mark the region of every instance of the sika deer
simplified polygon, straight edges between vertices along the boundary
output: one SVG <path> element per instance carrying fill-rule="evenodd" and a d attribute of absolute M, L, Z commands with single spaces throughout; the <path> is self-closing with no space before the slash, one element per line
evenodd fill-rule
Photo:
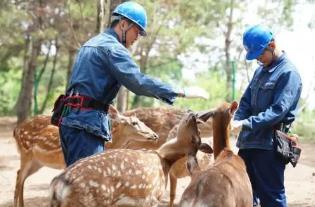
<path fill-rule="evenodd" d="M 23 199 L 23 193 L 24 183 L 27 177 L 38 171 L 41 167 L 45 166 L 57 169 L 61 169 L 65 168 L 65 164 L 63 154 L 60 145 L 59 133 L 58 128 L 50 124 L 50 116 L 42 116 L 36 116 L 15 128 L 14 135 L 20 155 L 20 168 L 17 172 L 17 176 L 14 199 L 14 206 L 24 206 Z M 121 115 L 114 108 L 110 108 L 109 114 L 110 114 L 112 121 L 112 131 L 113 143 L 107 143 L 105 148 L 121 148 L 128 147 L 128 144 L 134 141 L 140 141 L 144 140 L 148 142 L 152 142 L 158 138 L 154 132 L 138 119 L 134 116 L 128 117 Z"/>
<path fill-rule="evenodd" d="M 139 108 L 131 110 L 125 112 L 124 115 L 129 116 L 133 115 L 137 117 L 149 127 L 158 134 L 159 138 L 158 143 L 136 143 L 129 148 L 133 149 L 157 149 L 169 139 L 167 138 L 172 138 L 176 137 L 177 133 L 178 123 L 187 112 L 183 110 L 174 108 L 165 108 L 159 107 L 153 108 Z M 212 129 L 211 120 L 207 120 L 205 124 L 199 125 L 201 137 L 207 137 L 212 136 Z"/>
<path fill-rule="evenodd" d="M 182 118 L 186 112 L 185 111 L 173 108 L 136 108 L 138 109 L 131 110 L 124 113 L 124 115 L 134 115 L 136 116 L 159 135 L 159 141 L 156 143 L 139 143 L 133 142 L 135 143 L 129 145 L 129 149 L 156 149 L 164 143 L 172 138 L 176 137 L 177 132 L 180 118 Z M 187 157 L 184 157 L 176 162 L 172 167 L 169 172 L 170 180 L 170 202 L 169 206 L 172 207 L 175 199 L 176 193 L 177 179 L 184 177 L 189 176 L 186 167 Z M 212 123 L 211 119 L 205 121 L 205 123 L 198 126 L 202 137 L 211 136 L 212 134 Z M 197 155 L 198 160 L 200 165 L 202 169 L 206 169 L 212 161 L 211 157 L 209 155 L 199 151 Z M 199 112 L 202 114 L 207 112 Z"/>
<path fill-rule="evenodd" d="M 180 118 L 184 116 L 188 112 L 174 108 L 140 108 L 132 110 L 123 113 L 126 115 L 135 115 L 148 126 L 159 134 L 159 141 L 156 143 L 138 143 L 134 142 L 134 144 L 130 145 L 130 149 L 156 149 L 164 143 L 172 138 L 176 137 L 177 132 Z M 169 206 L 172 207 L 175 199 L 176 193 L 177 179 L 184 177 L 189 176 L 188 172 L 186 168 L 187 157 L 183 157 L 183 158 L 177 161 L 171 168 L 169 173 L 170 179 L 170 201 Z M 212 121 L 207 118 L 203 124 L 198 125 L 202 137 L 208 136 L 212 136 Z M 212 161 L 211 157 L 207 154 L 200 151 L 197 154 L 198 161 L 202 169 L 206 169 Z M 207 112 L 198 112 L 201 114 L 207 114 Z"/>
<path fill-rule="evenodd" d="M 195 155 L 198 149 L 202 149 L 209 152 L 211 149 L 209 145 L 202 144 L 198 130 L 196 116 L 190 112 L 181 120 L 177 138 L 171 140 L 162 145 L 157 151 L 121 149 L 111 150 L 80 160 L 68 168 L 60 175 L 54 178 L 51 184 L 51 206 L 60 206 L 64 207 L 71 206 L 86 206 L 90 207 L 117 206 L 123 205 L 134 206 L 144 206 L 148 207 L 157 206 L 158 202 L 161 198 L 166 187 L 169 169 L 175 161 L 183 157 L 187 154 Z"/>
<path fill-rule="evenodd" d="M 188 158 L 187 166 L 192 176 L 191 182 L 184 192 L 181 199 L 180 204 L 181 207 L 249 207 L 253 205 L 252 191 L 250 181 L 246 171 L 246 167 L 244 162 L 239 156 L 234 154 L 230 147 L 229 134 L 229 124 L 232 117 L 238 106 L 237 102 L 233 102 L 231 105 L 227 104 L 224 104 L 218 108 L 213 112 L 213 146 L 215 161 L 212 167 L 205 171 L 200 171 L 195 155 L 190 155 Z"/>

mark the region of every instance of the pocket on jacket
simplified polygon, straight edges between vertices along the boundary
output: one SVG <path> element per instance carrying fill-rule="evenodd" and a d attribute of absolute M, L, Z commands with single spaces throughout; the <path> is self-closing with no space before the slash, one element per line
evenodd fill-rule
<path fill-rule="evenodd" d="M 275 84 L 276 86 L 275 82 L 267 82 L 263 84 L 262 84 L 259 89 L 258 97 L 257 97 L 259 101 L 258 101 L 260 106 L 263 108 L 264 108 L 271 104 L 273 100 L 274 92 Z"/>

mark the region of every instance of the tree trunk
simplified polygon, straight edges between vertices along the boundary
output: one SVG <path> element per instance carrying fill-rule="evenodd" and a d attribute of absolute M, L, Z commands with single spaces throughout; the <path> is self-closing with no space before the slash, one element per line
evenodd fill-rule
<path fill-rule="evenodd" d="M 68 53 L 68 64 L 66 78 L 68 79 L 66 79 L 67 81 L 65 91 L 66 91 L 69 85 L 69 82 L 72 70 L 72 66 L 74 61 L 75 52 L 76 52 L 73 48 L 69 48 Z"/>
<path fill-rule="evenodd" d="M 56 70 L 56 66 L 57 60 L 59 49 L 60 48 L 58 44 L 58 40 L 56 37 L 55 42 L 56 52 L 54 56 L 52 70 L 51 72 L 49 81 L 47 86 L 46 95 L 41 108 L 39 112 L 41 114 L 43 113 L 47 105 L 47 102 L 51 94 L 52 85 L 54 76 Z"/>
<path fill-rule="evenodd" d="M 226 100 L 230 102 L 232 99 L 231 93 L 232 89 L 232 70 L 230 53 L 231 43 L 231 35 L 233 27 L 233 16 L 234 4 L 234 0 L 231 0 L 230 3 L 230 12 L 228 18 L 227 27 L 227 31 L 225 34 L 225 49 L 224 47 L 225 55 L 225 62 L 226 80 L 226 87 L 227 89 Z"/>
<path fill-rule="evenodd" d="M 128 95 L 127 90 L 124 86 L 122 86 L 119 91 L 117 97 L 117 109 L 122 113 L 126 111 L 127 107 L 128 100 L 128 96 L 126 95 Z"/>
<path fill-rule="evenodd" d="M 36 40 L 30 39 L 30 40 L 26 40 L 26 45 L 30 41 L 29 44 L 29 50 L 25 53 L 27 53 L 25 60 L 23 71 L 21 88 L 16 106 L 17 114 L 17 122 L 18 124 L 22 122 L 27 118 L 31 111 L 33 85 L 34 83 L 35 71 L 37 62 L 37 58 L 40 52 L 41 42 L 40 40 Z"/>
<path fill-rule="evenodd" d="M 110 12 L 108 13 L 112 14 L 112 13 L 116 7 L 120 4 L 125 2 L 129 0 L 110 0 L 110 8 L 109 6 Z M 111 15 L 109 15 L 107 25 L 110 25 Z"/>
<path fill-rule="evenodd" d="M 117 108 L 120 112 L 124 112 L 127 109 L 128 97 L 127 89 L 125 87 L 121 87 L 121 89 L 119 91 L 117 98 Z M 122 3 L 128 1 L 126 0 L 111 0 L 110 3 L 109 10 L 110 10 L 109 14 L 113 14 L 112 13 L 117 6 L 118 5 Z M 110 15 L 106 18 L 108 18 L 107 25 L 110 25 L 110 20 L 111 15 Z M 104 19 L 105 21 L 105 18 Z"/>
<path fill-rule="evenodd" d="M 40 114 L 40 112 L 38 104 L 38 91 L 41 79 L 45 71 L 46 71 L 47 65 L 49 61 L 49 56 L 52 46 L 52 41 L 50 41 L 49 45 L 48 49 L 49 48 L 44 61 L 43 66 L 39 72 L 37 76 L 37 73 L 35 69 L 34 87 L 34 113 L 35 115 Z"/>

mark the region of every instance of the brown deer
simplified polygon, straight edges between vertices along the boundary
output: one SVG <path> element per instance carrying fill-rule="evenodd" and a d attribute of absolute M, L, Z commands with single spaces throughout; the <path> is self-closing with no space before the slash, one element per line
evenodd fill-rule
<path fill-rule="evenodd" d="M 178 160 L 174 164 L 171 168 L 169 173 L 170 183 L 170 195 L 169 207 L 173 207 L 175 198 L 176 197 L 177 179 L 189 176 L 189 173 L 186 167 L 187 160 L 187 156 L 184 157 Z M 201 151 L 198 151 L 196 156 L 198 161 L 199 167 L 203 170 L 207 169 L 209 166 L 213 161 L 212 154 L 210 155 Z M 208 120 L 202 124 L 199 125 L 198 128 L 204 131 L 204 135 L 209 135 L 209 132 L 212 133 L 212 120 L 209 121 L 209 118 L 212 114 L 212 112 L 207 111 L 205 112 L 199 112 L 199 117 L 203 117 L 203 119 Z M 170 137 L 174 136 L 174 130 L 175 132 L 178 128 L 178 124 L 173 127 L 173 128 L 169 133 L 169 135 L 167 139 L 169 141 Z M 202 138 L 203 143 L 210 143 L 212 142 L 209 138 Z"/>
<path fill-rule="evenodd" d="M 80 160 L 68 168 L 60 175 L 54 178 L 51 184 L 51 206 L 63 206 L 61 207 L 74 206 L 102 207 L 105 206 L 143 206 L 148 207 L 157 206 L 158 202 L 161 198 L 166 187 L 169 170 L 173 163 L 187 154 L 195 155 L 198 149 L 203 149 L 204 151 L 211 152 L 210 146 L 206 144 L 202 144 L 197 126 L 197 119 L 194 113 L 189 113 L 181 120 L 177 137 L 165 143 L 157 151 L 121 149 L 111 150 Z"/>
<path fill-rule="evenodd" d="M 61 149 L 58 128 L 50 124 L 50 116 L 36 116 L 16 127 L 14 131 L 14 135 L 20 155 L 20 168 L 17 172 L 17 176 L 14 199 L 14 206 L 24 206 L 23 199 L 23 189 L 26 178 L 34 173 L 44 166 L 45 166 L 57 169 L 61 169 L 65 168 L 65 164 L 63 154 Z M 127 117 L 122 115 L 115 109 L 111 107 L 109 113 L 112 120 L 112 133 L 113 141 L 110 143 L 106 143 L 105 148 L 123 148 L 128 147 L 128 144 L 134 142 L 156 142 L 158 136 L 140 120 L 134 116 Z"/>
<path fill-rule="evenodd" d="M 186 165 L 188 157 L 186 156 L 176 161 L 172 166 L 169 173 L 170 183 L 170 193 L 169 195 L 170 199 L 169 203 L 169 207 L 173 207 L 176 196 L 177 184 L 177 179 L 185 177 L 190 175 L 189 171 L 187 169 Z M 200 169 L 203 170 L 207 169 L 213 162 L 213 158 L 212 154 L 206 153 L 202 151 L 198 151 L 196 157 L 197 158 Z M 205 143 L 210 143 L 210 141 L 211 140 L 202 138 L 202 142 Z"/>
<path fill-rule="evenodd" d="M 182 110 L 171 108 L 151 108 L 137 109 L 126 112 L 125 115 L 132 117 L 129 118 L 121 116 L 112 106 L 110 112 L 112 118 L 119 117 L 119 121 L 113 123 L 112 133 L 115 135 L 112 143 L 106 143 L 106 148 L 118 148 L 139 149 L 143 148 L 148 149 L 156 149 L 166 141 L 167 133 L 170 133 L 172 138 L 176 136 L 175 132 L 177 133 L 179 119 L 186 113 Z M 49 127 L 45 127 L 50 124 L 50 116 L 44 116 L 36 118 L 36 117 L 29 121 L 29 126 L 22 128 L 21 132 L 16 134 L 21 143 L 28 142 L 28 145 L 32 145 L 36 143 L 36 133 L 40 134 L 41 139 L 48 140 L 44 142 L 41 141 L 40 144 L 50 143 L 51 144 L 44 147 L 47 160 L 43 160 L 43 157 L 38 167 L 32 174 L 34 173 L 43 166 L 51 167 L 59 169 L 63 168 L 65 166 L 62 152 L 60 148 L 58 128 L 51 125 Z M 170 207 L 172 207 L 175 198 L 176 192 L 177 179 L 188 175 L 185 165 L 187 158 L 182 158 L 172 166 L 170 173 Z M 142 122 L 135 118 L 134 115 L 154 129 L 158 131 L 159 138 L 157 142 L 153 142 L 149 139 L 144 139 L 140 136 L 142 132 L 144 137 L 149 137 L 152 131 L 146 129 Z M 199 125 L 202 136 L 208 136 L 212 134 L 211 120 L 207 120 L 204 124 Z M 198 152 L 199 164 L 204 169 L 209 165 L 211 160 L 209 156 L 202 152 Z M 140 137 L 131 139 L 125 139 L 125 137 L 131 138 L 133 136 L 127 136 L 128 130 L 120 129 L 126 126 L 125 125 L 131 127 L 132 124 L 134 128 L 141 127 L 137 132 Z M 41 154 L 32 156 L 31 160 L 35 157 L 41 157 Z M 55 157 L 48 156 L 53 152 Z M 21 157 L 21 164 L 28 161 L 22 161 L 22 155 Z M 23 136 L 25 132 L 30 136 Z M 29 175 L 22 179 L 26 179 Z M 148 136 L 144 133 L 149 133 Z M 122 131 L 125 134 L 121 134 Z M 26 147 L 27 149 L 32 147 Z"/>
<path fill-rule="evenodd" d="M 136 149 L 157 149 L 163 144 L 170 138 L 176 137 L 178 125 L 179 122 L 182 118 L 187 112 L 187 111 L 170 107 L 150 107 L 148 108 L 139 108 L 127 111 L 123 114 L 126 116 L 130 116 L 133 115 L 137 117 L 149 127 L 158 134 L 159 138 L 158 142 L 154 143 L 146 144 L 137 143 L 129 148 Z M 211 119 L 206 121 L 206 124 L 199 125 L 200 133 L 201 137 L 207 137 L 212 136 L 212 130 Z"/>
<path fill-rule="evenodd" d="M 187 167 L 192 175 L 192 179 L 189 185 L 185 190 L 182 196 L 180 203 L 181 207 L 231 207 L 251 207 L 253 203 L 251 184 L 246 171 L 246 167 L 244 162 L 239 156 L 234 154 L 230 147 L 229 134 L 229 124 L 232 117 L 238 106 L 237 102 L 233 102 L 231 105 L 226 103 L 222 105 L 213 111 L 213 146 L 215 162 L 208 170 L 202 171 L 200 169 L 196 158 L 193 154 L 188 157 Z"/>
<path fill-rule="evenodd" d="M 159 135 L 159 140 L 155 143 L 138 143 L 134 142 L 133 145 L 130 145 L 130 149 L 156 149 L 164 143 L 169 140 L 175 137 L 177 133 L 179 120 L 183 117 L 186 112 L 182 110 L 174 108 L 136 108 L 138 109 L 131 110 L 124 113 L 124 115 L 134 115 L 136 116 Z M 173 207 L 176 195 L 177 179 L 189 176 L 189 174 L 186 168 L 187 157 L 183 157 L 176 162 L 171 168 L 169 173 L 170 179 L 170 198 L 169 207 Z M 201 169 L 206 169 L 210 164 L 214 160 L 207 154 L 200 151 L 197 154 L 197 156 Z M 212 120 L 208 119 L 205 123 L 199 125 L 200 133 L 201 137 L 207 137 L 212 136 Z M 207 114 L 207 112 L 200 112 L 200 114 Z"/>

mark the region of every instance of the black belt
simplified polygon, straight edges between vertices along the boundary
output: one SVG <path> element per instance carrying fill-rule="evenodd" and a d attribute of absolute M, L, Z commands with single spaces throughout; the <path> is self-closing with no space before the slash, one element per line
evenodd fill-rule
<path fill-rule="evenodd" d="M 86 109 L 93 109 L 103 111 L 107 113 L 109 108 L 109 104 L 105 104 L 100 101 L 97 100 L 90 97 L 78 95 L 73 95 L 75 96 L 67 96 L 65 101 L 65 105 L 73 108 Z"/>

